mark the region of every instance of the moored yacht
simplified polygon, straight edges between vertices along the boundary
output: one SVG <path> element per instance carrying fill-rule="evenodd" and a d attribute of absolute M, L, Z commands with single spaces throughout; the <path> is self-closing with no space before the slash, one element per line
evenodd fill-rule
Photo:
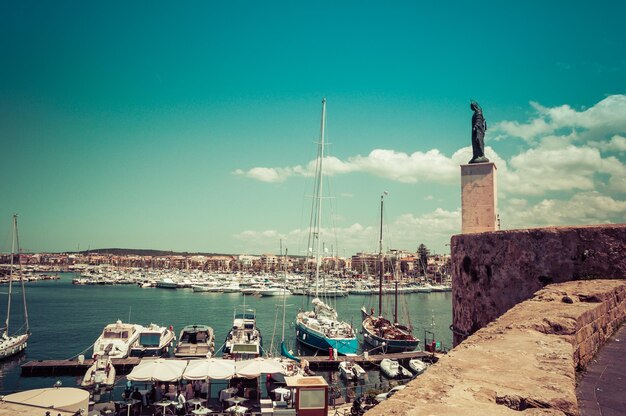
<path fill-rule="evenodd" d="M 124 358 L 128 357 L 131 347 L 135 346 L 139 338 L 139 334 L 144 328 L 140 325 L 127 323 L 123 323 L 119 320 L 114 324 L 110 324 L 105 327 L 101 335 L 95 342 L 93 346 L 93 353 L 94 357 L 99 356 L 106 355 L 112 358 Z"/>
<path fill-rule="evenodd" d="M 300 311 L 296 317 L 296 337 L 299 342 L 306 345 L 322 351 L 327 352 L 331 349 L 342 355 L 357 354 L 358 342 L 354 330 L 349 323 L 339 320 L 336 310 L 318 298 L 320 290 L 321 241 L 320 234 L 322 229 L 321 224 L 322 220 L 323 182 L 324 177 L 323 172 L 326 113 L 326 100 L 325 97 L 322 101 L 322 110 L 320 140 L 318 144 L 318 149 L 316 169 L 316 178 L 314 182 L 314 199 L 309 230 L 309 247 L 315 247 L 315 273 L 314 277 L 315 287 L 314 293 L 315 297 L 312 301 L 313 311 Z"/>
<path fill-rule="evenodd" d="M 256 325 L 256 311 L 253 309 L 245 309 L 240 313 L 235 312 L 233 321 L 233 325 L 226 338 L 223 349 L 224 358 L 243 359 L 250 359 L 258 357 L 262 355 L 262 339 L 261 334 Z"/>
<path fill-rule="evenodd" d="M 298 313 L 296 319 L 296 336 L 298 341 L 310 347 L 324 351 L 328 351 L 330 347 L 340 355 L 353 355 L 357 353 L 358 346 L 358 342 L 353 329 L 349 323 L 338 320 L 337 312 L 331 307 L 316 297 L 312 302 L 314 309 L 313 311 L 303 311 Z"/>
<path fill-rule="evenodd" d="M 169 347 L 175 340 L 175 336 L 174 331 L 170 328 L 164 327 L 154 324 L 150 324 L 149 326 L 141 330 L 137 344 L 131 347 L 130 356 L 135 357 L 154 357 L 167 356 L 169 352 Z"/>
<path fill-rule="evenodd" d="M 419 339 L 412 335 L 412 326 L 399 323 L 398 318 L 398 282 L 395 283 L 395 296 L 393 322 L 383 316 L 382 300 L 384 273 L 384 257 L 382 249 L 383 245 L 383 206 L 384 196 L 388 194 L 385 192 L 381 195 L 380 210 L 379 267 L 379 282 L 378 315 L 374 313 L 373 306 L 368 314 L 364 306 L 361 308 L 362 322 L 362 331 L 364 343 L 370 348 L 370 352 L 394 353 L 399 352 L 413 351 L 418 345 Z"/>
<path fill-rule="evenodd" d="M 274 296 L 291 295 L 292 294 L 290 290 L 282 287 L 275 286 L 271 286 L 264 289 L 258 290 L 258 294 L 263 297 Z"/>
<path fill-rule="evenodd" d="M 174 355 L 178 358 L 210 358 L 214 352 L 214 332 L 211 327 L 204 325 L 188 325 L 183 328 L 180 333 L 178 344 L 175 349 Z"/>

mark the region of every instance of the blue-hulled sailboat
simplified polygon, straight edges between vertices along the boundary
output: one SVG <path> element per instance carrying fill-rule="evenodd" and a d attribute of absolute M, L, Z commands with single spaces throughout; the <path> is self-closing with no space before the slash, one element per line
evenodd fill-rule
<path fill-rule="evenodd" d="M 307 346 L 326 352 L 331 348 L 341 355 L 351 355 L 357 353 L 358 343 L 354 330 L 350 324 L 339 320 L 337 312 L 329 305 L 324 302 L 318 297 L 320 264 L 320 239 L 323 179 L 324 141 L 326 114 L 326 99 L 323 99 L 322 104 L 321 137 L 318 146 L 316 173 L 314 187 L 314 197 L 310 228 L 310 235 L 316 248 L 315 260 L 315 297 L 312 302 L 313 306 L 313 311 L 300 311 L 296 318 L 296 337 L 299 342 Z"/>

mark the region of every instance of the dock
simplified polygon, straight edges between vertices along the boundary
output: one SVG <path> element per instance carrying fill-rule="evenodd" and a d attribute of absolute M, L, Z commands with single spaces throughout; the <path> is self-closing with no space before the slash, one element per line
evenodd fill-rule
<path fill-rule="evenodd" d="M 21 366 L 21 376 L 26 377 L 42 377 L 65 376 L 77 376 L 84 375 L 87 370 L 93 363 L 93 359 L 85 359 L 82 363 L 75 359 L 73 360 L 45 360 L 29 361 Z M 111 359 L 112 363 L 116 370 L 116 374 L 123 375 L 128 374 L 142 359 L 133 357 L 132 358 L 116 359 Z"/>
<path fill-rule="evenodd" d="M 429 362 L 434 362 L 438 360 L 440 355 L 422 351 L 413 351 L 411 352 L 378 354 L 347 356 L 342 356 L 334 357 L 332 361 L 329 356 L 301 356 L 300 359 L 308 362 L 311 369 L 334 369 L 338 368 L 340 362 L 346 361 L 350 362 L 354 362 L 365 368 L 370 368 L 378 366 L 383 359 L 388 359 L 397 360 L 401 362 L 413 359 L 420 359 Z"/>
<path fill-rule="evenodd" d="M 333 361 L 327 356 L 302 356 L 300 360 L 307 360 L 311 369 L 338 369 L 339 363 L 343 361 L 348 361 L 355 362 L 365 368 L 370 368 L 378 366 L 382 360 L 386 358 L 401 361 L 406 361 L 416 358 L 431 362 L 436 361 L 439 355 L 421 351 L 414 351 L 412 352 L 370 355 L 342 356 L 334 357 Z M 26 377 L 82 376 L 87 370 L 93 363 L 93 359 L 85 359 L 82 363 L 75 359 L 71 360 L 43 360 L 29 361 L 21 366 L 21 376 Z M 141 358 L 133 357 L 121 359 L 112 359 L 112 363 L 116 370 L 116 374 L 121 375 L 127 375 L 141 360 Z"/>

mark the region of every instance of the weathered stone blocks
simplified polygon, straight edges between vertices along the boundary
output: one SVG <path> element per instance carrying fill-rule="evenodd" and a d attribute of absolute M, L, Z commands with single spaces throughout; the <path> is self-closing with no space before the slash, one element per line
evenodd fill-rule
<path fill-rule="evenodd" d="M 625 301 L 616 294 L 626 291 L 626 280 L 602 280 L 569 282 L 550 285 L 536 293 L 535 297 L 515 306 L 502 316 L 475 333 L 432 366 L 421 376 L 409 383 L 408 387 L 368 412 L 366 416 L 391 415 L 423 416 L 430 415 L 444 416 L 461 415 L 519 415 L 521 410 L 526 415 L 548 415 L 573 416 L 579 413 L 575 391 L 576 383 L 576 369 L 585 366 L 616 328 L 626 320 Z M 564 296 L 572 299 L 571 303 L 562 302 Z M 600 301 L 590 302 L 591 297 Z"/>
<path fill-rule="evenodd" d="M 558 227 L 502 231 L 456 235 L 451 238 L 453 285 L 453 323 L 456 333 L 454 337 L 455 345 L 462 341 L 464 333 L 471 334 L 503 314 L 514 305 L 532 297 L 534 293 L 548 284 L 576 280 L 603 279 L 626 279 L 626 224 L 574 227 Z M 616 300 L 626 298 L 626 293 L 622 292 L 610 295 Z M 602 300 L 585 295 L 584 302 L 598 302 Z M 554 301 L 562 301 L 562 296 Z"/>

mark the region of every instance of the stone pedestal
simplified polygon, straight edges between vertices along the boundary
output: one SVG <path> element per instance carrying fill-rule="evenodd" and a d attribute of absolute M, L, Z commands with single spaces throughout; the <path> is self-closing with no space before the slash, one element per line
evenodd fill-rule
<path fill-rule="evenodd" d="M 494 231 L 498 230 L 497 209 L 497 184 L 496 177 L 497 169 L 494 163 L 479 163 L 473 164 L 461 165 L 462 193 L 462 234 Z"/>

